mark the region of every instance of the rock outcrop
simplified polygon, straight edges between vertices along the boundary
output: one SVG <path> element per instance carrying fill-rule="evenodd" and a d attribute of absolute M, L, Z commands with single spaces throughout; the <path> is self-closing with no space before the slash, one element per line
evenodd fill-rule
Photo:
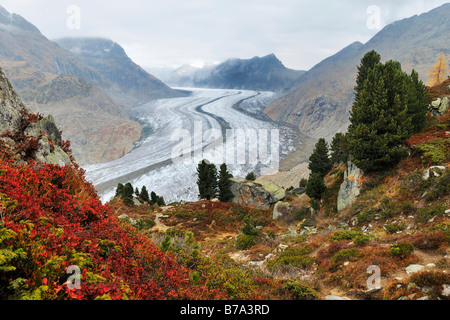
<path fill-rule="evenodd" d="M 282 218 L 290 214 L 291 208 L 290 204 L 287 202 L 280 201 L 276 203 L 273 210 L 273 214 L 272 219 L 275 220 Z"/>
<path fill-rule="evenodd" d="M 234 196 L 231 201 L 245 206 L 253 206 L 258 208 L 267 209 L 274 205 L 279 201 L 284 199 L 286 194 L 284 189 L 272 183 L 262 181 L 258 182 L 241 179 L 231 179 L 231 190 Z"/>
<path fill-rule="evenodd" d="M 435 101 L 431 102 L 429 109 L 434 115 L 442 115 L 448 111 L 450 107 L 449 98 L 450 97 L 445 97 L 443 98 L 437 98 Z"/>
<path fill-rule="evenodd" d="M 62 141 L 60 132 L 56 126 L 53 117 L 49 116 L 41 119 L 32 113 L 30 109 L 22 102 L 21 98 L 17 95 L 2 69 L 0 67 L 0 148 L 3 156 L 8 156 L 17 161 L 23 161 L 30 158 L 42 163 L 48 163 L 62 165 L 68 165 L 72 164 L 70 157 L 62 148 Z"/>
<path fill-rule="evenodd" d="M 360 192 L 361 185 L 359 180 L 362 175 L 362 171 L 358 168 L 350 160 L 347 164 L 346 169 L 344 173 L 344 180 L 340 188 L 338 195 L 337 204 L 337 208 L 339 212 L 343 210 L 350 205 L 355 201 Z"/>

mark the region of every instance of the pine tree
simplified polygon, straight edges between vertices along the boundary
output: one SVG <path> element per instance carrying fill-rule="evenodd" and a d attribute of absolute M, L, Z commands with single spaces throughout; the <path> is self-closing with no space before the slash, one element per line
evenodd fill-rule
<path fill-rule="evenodd" d="M 371 67 L 360 67 L 359 70 L 364 70 L 363 74 L 357 74 L 357 84 L 355 95 L 356 99 L 353 105 L 350 118 L 351 123 L 348 129 L 347 139 L 352 162 L 361 169 L 369 171 L 374 171 L 393 166 L 405 155 L 406 148 L 401 145 L 410 135 L 413 130 L 410 113 L 408 113 L 408 94 L 410 90 L 408 86 L 408 75 L 402 71 L 400 63 L 389 60 L 386 64 L 378 63 Z"/>
<path fill-rule="evenodd" d="M 206 160 L 202 160 L 199 164 L 197 168 L 197 173 L 198 177 L 197 179 L 197 183 L 199 190 L 199 199 L 203 199 L 210 200 L 216 197 L 218 189 L 217 174 L 217 167 L 213 164 L 209 164 Z"/>
<path fill-rule="evenodd" d="M 125 205 L 129 206 L 133 205 L 133 195 L 134 191 L 133 187 L 131 183 L 126 183 L 123 189 L 122 195 L 122 199 Z"/>
<path fill-rule="evenodd" d="M 314 198 L 316 199 L 321 198 L 322 194 L 326 191 L 326 186 L 324 182 L 324 178 L 321 174 L 317 173 L 312 173 L 308 179 L 308 183 L 306 187 L 306 193 L 310 198 Z"/>
<path fill-rule="evenodd" d="M 205 199 L 210 200 L 216 198 L 218 191 L 218 174 L 216 166 L 213 164 L 209 164 L 208 169 L 208 187 L 207 198 Z"/>
<path fill-rule="evenodd" d="M 309 163 L 308 167 L 311 171 L 311 173 L 318 173 L 323 177 L 332 169 L 332 164 L 328 154 L 329 150 L 328 145 L 324 138 L 321 138 L 316 144 L 314 149 L 309 159 Z"/>
<path fill-rule="evenodd" d="M 208 196 L 208 168 L 209 164 L 204 160 L 203 160 L 198 164 L 197 171 L 197 176 L 198 174 L 197 183 L 199 191 L 199 199 L 206 199 Z"/>
<path fill-rule="evenodd" d="M 356 80 L 356 85 L 354 89 L 355 93 L 355 103 L 358 103 L 359 99 L 359 94 L 363 89 L 365 80 L 367 79 L 369 71 L 373 69 L 375 66 L 381 62 L 381 56 L 375 51 L 373 50 L 365 54 L 365 55 L 361 60 L 361 64 L 357 67 L 358 73 Z"/>
<path fill-rule="evenodd" d="M 151 197 L 150 202 L 151 205 L 156 205 L 158 201 L 158 197 L 154 191 L 152 191 L 150 197 Z"/>
<path fill-rule="evenodd" d="M 165 201 L 163 197 L 159 196 L 157 196 L 156 204 L 159 206 L 165 206 Z"/>
<path fill-rule="evenodd" d="M 342 162 L 346 163 L 348 159 L 349 155 L 348 152 L 348 144 L 347 139 L 345 134 L 341 133 L 335 133 L 337 134 L 334 136 L 330 147 L 331 151 L 331 160 L 333 164 L 338 164 Z"/>
<path fill-rule="evenodd" d="M 145 202 L 150 203 L 150 199 L 148 191 L 146 187 L 147 186 L 143 186 L 139 195 L 140 199 Z"/>
<path fill-rule="evenodd" d="M 308 179 L 302 178 L 299 182 L 299 188 L 306 188 L 308 181 Z"/>
<path fill-rule="evenodd" d="M 251 172 L 247 174 L 245 178 L 245 180 L 251 181 L 255 181 L 256 180 L 256 176 L 255 176 L 254 172 Z"/>
<path fill-rule="evenodd" d="M 135 196 L 139 198 L 139 190 L 137 186 L 135 189 Z"/>
<path fill-rule="evenodd" d="M 438 85 L 445 81 L 448 71 L 448 64 L 446 61 L 445 56 L 443 52 L 441 52 L 437 59 L 436 64 L 432 66 L 430 70 L 428 71 L 429 85 L 431 87 Z"/>
<path fill-rule="evenodd" d="M 227 202 L 232 199 L 234 195 L 231 191 L 231 183 L 230 178 L 232 178 L 232 175 L 228 172 L 227 167 L 225 163 L 224 163 L 220 166 L 219 177 L 218 187 L 219 189 L 219 197 L 218 195 L 219 200 L 223 202 Z"/>
<path fill-rule="evenodd" d="M 116 190 L 115 197 L 121 197 L 123 192 L 124 185 L 121 183 L 120 182 L 117 186 Z"/>
<path fill-rule="evenodd" d="M 409 89 L 408 96 L 408 113 L 411 118 L 412 125 L 413 131 L 412 133 L 416 133 L 422 130 L 425 126 L 426 120 L 426 116 L 428 109 L 429 92 L 427 88 L 419 78 L 418 73 L 413 69 L 412 72 L 408 80 L 409 84 L 408 85 Z"/>

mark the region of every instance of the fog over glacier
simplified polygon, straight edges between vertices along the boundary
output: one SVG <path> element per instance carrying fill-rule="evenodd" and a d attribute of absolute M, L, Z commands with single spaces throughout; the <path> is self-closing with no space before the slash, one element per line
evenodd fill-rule
<path fill-rule="evenodd" d="M 159 195 L 164 197 L 167 203 L 175 201 L 198 201 L 198 194 L 196 170 L 199 161 L 206 159 L 218 165 L 225 162 L 235 178 L 242 178 L 251 171 L 260 174 L 277 172 L 280 160 L 289 153 L 295 150 L 295 146 L 301 143 L 295 130 L 275 123 L 264 117 L 261 110 L 276 97 L 274 93 L 239 90 L 211 89 L 198 89 L 186 88 L 193 93 L 188 97 L 158 100 L 134 107 L 130 112 L 145 127 L 143 136 L 132 151 L 120 159 L 105 163 L 85 166 L 87 179 L 95 185 L 103 202 L 109 201 L 114 194 L 117 184 L 131 182 L 134 187 L 141 188 L 144 184 L 150 191 L 154 191 Z"/>

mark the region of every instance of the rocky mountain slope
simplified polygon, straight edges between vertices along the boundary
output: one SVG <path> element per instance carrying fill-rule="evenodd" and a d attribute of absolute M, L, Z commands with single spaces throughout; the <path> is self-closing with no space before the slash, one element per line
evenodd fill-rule
<path fill-rule="evenodd" d="M 73 152 L 80 164 L 88 164 L 113 160 L 129 152 L 133 147 L 133 143 L 140 138 L 142 126 L 130 119 L 125 110 L 135 103 L 157 98 L 177 96 L 187 94 L 169 88 L 134 64 L 119 46 L 111 42 L 104 41 L 109 45 L 114 47 L 110 61 L 102 57 L 107 65 L 102 67 L 97 64 L 93 67 L 74 54 L 48 39 L 34 26 L 18 15 L 10 13 L 0 6 L 0 64 L 19 94 L 34 112 L 53 114 L 56 122 L 66 138 L 72 141 Z M 114 57 L 118 57 L 117 65 L 113 67 Z M 129 81 L 133 78 L 139 80 Z"/>
<path fill-rule="evenodd" d="M 427 83 L 427 72 L 434 63 L 436 58 L 442 50 L 448 56 L 450 39 L 450 22 L 448 18 L 450 11 L 450 4 L 446 4 L 429 12 L 393 23 L 387 26 L 365 44 L 355 42 L 334 55 L 319 63 L 300 78 L 296 82 L 291 91 L 268 106 L 265 111 L 272 119 L 297 125 L 302 132 L 316 138 L 324 137 L 331 138 L 337 131 L 345 131 L 349 123 L 348 119 L 353 99 L 353 89 L 356 77 L 357 67 L 365 53 L 373 49 L 381 54 L 383 61 L 392 59 L 401 62 L 403 70 L 409 72 L 414 68 L 425 83 Z"/>
<path fill-rule="evenodd" d="M 130 102 L 134 104 L 160 98 L 169 98 L 187 96 L 186 92 L 171 89 L 165 84 L 158 79 L 148 73 L 130 59 L 120 45 L 108 39 L 96 38 L 65 38 L 56 40 L 59 45 L 76 55 L 79 59 L 94 69 L 111 82 L 117 85 L 120 89 L 120 93 L 111 93 L 117 100 L 121 99 Z M 123 95 L 127 96 L 126 100 Z"/>
<path fill-rule="evenodd" d="M 293 83 L 303 75 L 304 71 L 299 71 L 286 68 L 282 63 L 273 53 L 263 57 L 255 57 L 251 59 L 230 59 L 218 65 L 212 65 L 201 68 L 196 68 L 188 65 L 183 66 L 176 70 L 167 78 L 166 82 L 179 86 L 188 86 L 206 88 L 241 89 L 245 90 L 277 91 L 282 91 L 290 88 Z"/>

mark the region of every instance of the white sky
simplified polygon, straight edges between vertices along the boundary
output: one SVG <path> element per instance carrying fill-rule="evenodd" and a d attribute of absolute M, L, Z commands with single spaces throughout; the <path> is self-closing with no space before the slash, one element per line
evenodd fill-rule
<path fill-rule="evenodd" d="M 447 2 L 443 0 L 125 0 L 0 0 L 0 4 L 9 11 L 19 14 L 39 28 L 44 35 L 50 39 L 71 36 L 105 37 L 113 40 L 123 46 L 130 57 L 144 68 L 175 67 L 188 63 L 223 61 L 229 58 L 248 58 L 274 53 L 289 68 L 306 70 L 355 41 L 366 42 L 379 31 L 367 25 L 375 26 L 379 16 L 380 28 L 391 22 L 428 11 Z M 73 4 L 80 9 L 80 29 L 72 29 L 67 26 L 68 21 L 75 21 L 67 11 Z M 367 9 L 374 4 L 381 15 Z"/>

